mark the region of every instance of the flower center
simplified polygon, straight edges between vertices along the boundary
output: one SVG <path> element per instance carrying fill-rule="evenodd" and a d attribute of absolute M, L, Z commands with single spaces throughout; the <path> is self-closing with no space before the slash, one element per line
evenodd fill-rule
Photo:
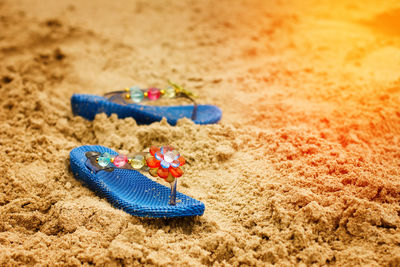
<path fill-rule="evenodd" d="M 168 162 L 168 163 L 172 163 L 175 159 L 176 155 L 171 151 L 167 152 L 164 155 L 164 160 Z"/>

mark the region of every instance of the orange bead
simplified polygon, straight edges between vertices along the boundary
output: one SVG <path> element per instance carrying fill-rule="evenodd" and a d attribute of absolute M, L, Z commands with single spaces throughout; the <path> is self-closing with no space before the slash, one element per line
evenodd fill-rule
<path fill-rule="evenodd" d="M 183 166 L 185 164 L 185 160 L 183 156 L 180 156 L 178 159 L 179 163 L 180 161 L 180 166 Z"/>
<path fill-rule="evenodd" d="M 183 175 L 183 171 L 178 167 L 176 168 L 170 167 L 169 170 L 172 175 L 177 178 L 178 177 L 182 176 Z"/>
<path fill-rule="evenodd" d="M 151 176 L 156 177 L 158 176 L 158 172 L 157 174 L 158 169 L 156 168 L 151 168 L 150 167 L 149 172 L 151 175 Z"/>
<path fill-rule="evenodd" d="M 155 146 L 151 146 L 150 149 L 150 153 L 153 157 L 154 156 L 156 155 L 154 154 L 160 150 L 159 148 Z"/>
<path fill-rule="evenodd" d="M 158 176 L 164 179 L 166 179 L 167 178 L 169 173 L 168 169 L 163 168 L 159 168 L 157 172 Z"/>
<path fill-rule="evenodd" d="M 174 182 L 176 178 L 175 178 L 170 172 L 168 176 L 165 180 L 165 181 L 170 183 Z"/>
<path fill-rule="evenodd" d="M 155 168 L 160 167 L 160 161 L 153 157 L 150 157 L 146 159 L 147 165 L 151 168 Z"/>

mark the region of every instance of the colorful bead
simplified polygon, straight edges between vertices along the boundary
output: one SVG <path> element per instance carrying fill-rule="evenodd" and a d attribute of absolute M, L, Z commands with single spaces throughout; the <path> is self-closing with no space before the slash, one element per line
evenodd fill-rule
<path fill-rule="evenodd" d="M 156 100 L 160 98 L 161 93 L 159 89 L 155 88 L 149 88 L 147 92 L 147 97 L 151 100 Z"/>
<path fill-rule="evenodd" d="M 175 160 L 169 164 L 171 165 L 171 166 L 175 168 L 180 166 L 180 162 L 181 161 Z"/>
<path fill-rule="evenodd" d="M 144 96 L 143 92 L 139 87 L 135 86 L 130 88 L 130 97 L 134 103 L 139 103 L 143 100 Z"/>
<path fill-rule="evenodd" d="M 171 168 L 173 167 L 169 168 L 170 173 L 175 177 L 177 178 L 178 177 L 182 176 L 183 172 L 179 167 L 175 168 Z"/>
<path fill-rule="evenodd" d="M 170 86 L 168 87 L 164 90 L 164 92 L 163 97 L 168 98 L 174 98 L 176 96 L 176 92 L 175 88 L 174 88 Z"/>
<path fill-rule="evenodd" d="M 159 148 L 155 146 L 151 146 L 150 149 L 150 154 L 153 156 L 155 156 L 155 153 L 161 150 Z"/>
<path fill-rule="evenodd" d="M 161 161 L 165 158 L 164 157 L 161 151 L 159 151 L 155 153 L 155 158 L 160 161 Z"/>
<path fill-rule="evenodd" d="M 100 156 L 102 157 L 98 157 L 97 162 L 101 167 L 105 167 L 109 165 L 110 161 L 110 158 L 108 157 Z"/>
<path fill-rule="evenodd" d="M 114 159 L 113 164 L 117 167 L 123 167 L 128 161 L 127 156 L 125 155 L 119 154 L 121 155 L 116 156 Z"/>
<path fill-rule="evenodd" d="M 145 161 L 144 156 L 140 155 L 136 155 L 135 157 L 131 159 L 130 163 L 133 168 L 135 169 L 139 169 L 143 167 L 145 163 Z"/>
<path fill-rule="evenodd" d="M 158 176 L 164 179 L 169 179 L 172 183 L 175 179 L 175 178 L 179 177 L 183 175 L 183 171 L 179 167 L 185 164 L 185 159 L 180 156 L 179 152 L 174 149 L 173 147 L 169 146 L 164 146 L 160 149 L 154 146 L 150 147 L 150 154 L 154 156 L 148 156 L 146 160 L 148 168 L 150 167 L 149 173 L 154 176 L 157 169 L 157 176 Z"/>
<path fill-rule="evenodd" d="M 170 163 L 171 163 L 175 160 L 177 160 L 180 156 L 178 151 L 174 150 L 170 151 L 169 151 L 165 153 L 164 154 L 164 160 Z"/>
<path fill-rule="evenodd" d="M 183 166 L 185 164 L 185 160 L 183 156 L 180 156 L 178 159 L 179 163 L 180 161 L 180 166 Z"/>
<path fill-rule="evenodd" d="M 163 155 L 168 152 L 174 150 L 173 147 L 169 146 L 162 146 L 160 150 Z"/>
<path fill-rule="evenodd" d="M 160 160 L 159 162 L 156 158 L 152 157 L 148 157 L 146 161 L 148 166 L 151 168 L 156 168 L 160 167 Z"/>
<path fill-rule="evenodd" d="M 166 179 L 167 178 L 169 174 L 169 170 L 165 168 L 158 168 L 157 175 L 158 173 L 158 176 L 164 179 Z"/>
<path fill-rule="evenodd" d="M 156 172 L 158 172 L 158 168 L 150 168 L 149 171 L 150 175 L 152 175 L 154 177 L 158 177 L 158 173 Z"/>
<path fill-rule="evenodd" d="M 176 178 L 172 175 L 171 174 L 170 172 L 168 176 L 165 180 L 170 183 L 174 182 Z"/>
<path fill-rule="evenodd" d="M 170 163 L 164 160 L 161 160 L 160 164 L 162 168 L 164 168 L 168 169 L 170 167 Z"/>

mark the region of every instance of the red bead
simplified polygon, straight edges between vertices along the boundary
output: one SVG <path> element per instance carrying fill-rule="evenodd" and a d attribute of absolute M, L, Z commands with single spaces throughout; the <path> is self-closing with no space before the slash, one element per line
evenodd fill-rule
<path fill-rule="evenodd" d="M 126 155 L 123 155 L 121 154 L 117 156 L 114 159 L 113 164 L 117 167 L 123 167 L 128 161 L 128 159 Z"/>
<path fill-rule="evenodd" d="M 166 179 L 167 178 L 169 174 L 169 170 L 164 168 L 159 168 L 157 172 L 158 176 L 164 179 Z"/>
<path fill-rule="evenodd" d="M 151 146 L 150 149 L 150 154 L 153 156 L 155 156 L 155 153 L 161 150 L 159 148 L 155 146 Z"/>
<path fill-rule="evenodd" d="M 156 100 L 160 98 L 161 94 L 160 90 L 156 88 L 149 88 L 147 92 L 147 95 L 150 100 Z"/>
<path fill-rule="evenodd" d="M 176 168 L 170 167 L 169 170 L 172 175 L 177 178 L 183 175 L 183 171 L 178 167 Z"/>
<path fill-rule="evenodd" d="M 160 160 L 159 162 L 156 158 L 152 157 L 150 157 L 146 159 L 147 165 L 151 168 L 155 168 L 160 167 Z"/>

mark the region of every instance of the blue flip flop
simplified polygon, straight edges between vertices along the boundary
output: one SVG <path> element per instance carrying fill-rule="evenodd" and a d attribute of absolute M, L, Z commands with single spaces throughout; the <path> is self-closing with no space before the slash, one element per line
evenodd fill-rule
<path fill-rule="evenodd" d="M 83 182 L 86 186 L 99 195 L 106 198 L 114 207 L 121 209 L 134 216 L 156 218 L 163 218 L 193 216 L 201 215 L 204 213 L 205 205 L 199 201 L 176 191 L 176 179 L 168 171 L 168 166 L 173 170 L 176 178 L 180 176 L 175 174 L 179 170 L 182 176 L 182 172 L 178 167 L 182 157 L 178 160 L 172 159 L 171 163 L 168 163 L 167 156 L 172 152 L 161 153 L 156 151 L 156 158 L 160 157 L 164 158 L 160 162 L 150 155 L 147 159 L 151 166 L 158 163 L 158 170 L 159 176 L 167 180 L 172 177 L 174 187 L 169 188 L 149 179 L 134 168 L 149 169 L 147 164 L 137 166 L 132 163 L 141 155 L 136 156 L 128 161 L 127 157 L 117 153 L 111 149 L 101 146 L 82 146 L 73 149 L 70 153 L 70 163 L 73 174 L 77 179 Z M 171 200 L 173 193 L 176 198 L 176 202 L 171 205 Z M 157 168 L 153 168 L 148 171 L 154 175 L 150 170 L 156 170 L 157 174 Z M 105 158 L 106 153 L 111 159 L 111 164 L 109 158 Z M 92 158 L 94 154 L 98 155 L 96 159 Z M 170 147 L 163 147 L 164 152 Z M 166 166 L 162 164 L 170 164 Z"/>
<path fill-rule="evenodd" d="M 92 121 L 97 113 L 105 113 L 109 116 L 114 113 L 120 118 L 133 117 L 138 124 L 149 124 L 153 122 L 160 121 L 164 116 L 170 125 L 176 125 L 178 120 L 185 117 L 193 120 L 197 124 L 213 124 L 219 122 L 222 116 L 222 112 L 217 106 L 211 105 L 197 105 L 193 99 L 193 94 L 180 86 L 170 82 L 171 85 L 165 89 L 150 88 L 146 89 L 141 89 L 135 86 L 128 89 L 108 93 L 103 97 L 94 95 L 82 94 L 74 94 L 71 98 L 71 104 L 73 113 Z M 162 98 L 176 98 L 182 97 L 193 101 L 194 105 L 170 106 L 151 106 L 137 104 L 144 101 L 155 100 Z"/>

